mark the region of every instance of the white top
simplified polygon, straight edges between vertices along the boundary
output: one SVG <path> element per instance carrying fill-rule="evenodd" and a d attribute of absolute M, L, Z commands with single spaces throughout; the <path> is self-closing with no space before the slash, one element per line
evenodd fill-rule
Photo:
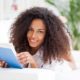
<path fill-rule="evenodd" d="M 50 69 L 48 70 L 59 71 L 63 72 L 68 71 L 72 71 L 71 67 L 70 67 L 68 62 L 64 60 L 62 61 L 60 61 L 52 60 L 52 63 L 51 64 L 49 63 L 44 64 L 43 62 L 42 51 L 38 50 L 40 51 L 36 51 L 38 52 L 34 55 L 33 56 L 38 65 L 39 68 Z M 41 53 L 41 54 L 40 55 L 40 53 Z"/>

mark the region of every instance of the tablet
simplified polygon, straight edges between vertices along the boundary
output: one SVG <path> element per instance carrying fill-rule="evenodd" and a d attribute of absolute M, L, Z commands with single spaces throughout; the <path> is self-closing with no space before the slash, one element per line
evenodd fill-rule
<path fill-rule="evenodd" d="M 9 67 L 14 68 L 23 68 L 23 65 L 19 63 L 21 62 L 18 61 L 17 55 L 16 57 L 16 52 L 12 44 L 0 44 L 0 60 L 4 60 L 9 66 Z"/>

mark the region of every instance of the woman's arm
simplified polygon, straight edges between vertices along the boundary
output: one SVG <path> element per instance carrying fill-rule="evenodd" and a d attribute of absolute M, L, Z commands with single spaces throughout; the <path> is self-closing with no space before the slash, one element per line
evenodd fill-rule
<path fill-rule="evenodd" d="M 76 69 L 76 64 L 74 59 L 72 55 L 73 54 L 68 54 L 70 55 L 66 55 L 62 58 L 65 60 L 69 63 L 69 65 L 72 69 Z"/>

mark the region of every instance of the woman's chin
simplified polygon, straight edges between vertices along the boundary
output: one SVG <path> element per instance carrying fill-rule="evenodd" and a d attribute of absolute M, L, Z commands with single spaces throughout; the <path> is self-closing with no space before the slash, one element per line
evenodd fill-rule
<path fill-rule="evenodd" d="M 33 44 L 34 45 L 30 45 L 30 47 L 34 48 L 38 47 L 37 46 Z"/>

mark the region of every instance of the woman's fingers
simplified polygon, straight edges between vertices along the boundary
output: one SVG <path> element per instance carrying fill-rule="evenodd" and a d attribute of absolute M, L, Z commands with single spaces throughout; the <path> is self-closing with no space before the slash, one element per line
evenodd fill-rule
<path fill-rule="evenodd" d="M 29 52 L 20 52 L 22 53 L 18 53 L 17 56 L 21 64 L 25 65 L 24 66 L 29 64 L 34 65 L 36 65 L 36 62 L 32 56 Z"/>
<path fill-rule="evenodd" d="M 0 60 L 0 67 L 2 67 L 2 62 Z"/>
<path fill-rule="evenodd" d="M 22 58 L 28 57 L 27 56 L 27 52 L 21 52 L 23 53 L 19 53 L 18 52 L 17 57 L 21 59 Z"/>
<path fill-rule="evenodd" d="M 20 60 L 19 60 L 21 64 L 24 64 L 28 61 L 26 60 L 28 59 L 24 58 Z"/>
<path fill-rule="evenodd" d="M 1 60 L 0 61 L 0 67 L 7 67 L 7 63 L 5 61 Z"/>
<path fill-rule="evenodd" d="M 26 64 L 27 60 L 27 56 L 28 58 L 27 53 L 28 52 L 24 52 L 17 54 L 17 56 L 21 64 Z"/>

